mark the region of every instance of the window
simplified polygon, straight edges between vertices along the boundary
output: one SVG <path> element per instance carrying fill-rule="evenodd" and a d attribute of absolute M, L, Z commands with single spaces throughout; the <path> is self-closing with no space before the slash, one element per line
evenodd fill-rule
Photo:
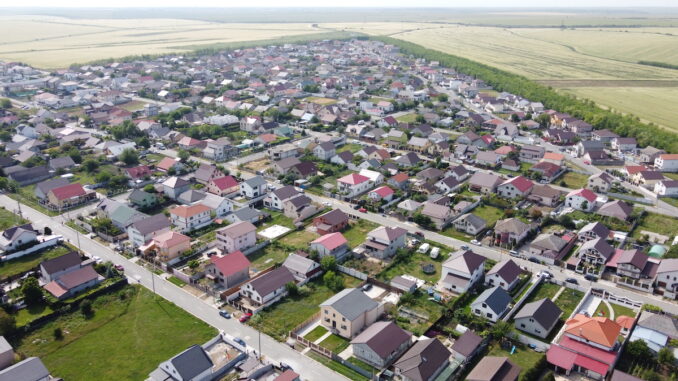
<path fill-rule="evenodd" d="M 492 313 L 488 313 L 486 314 L 488 318 L 492 318 L 493 316 L 493 314 Z"/>
<path fill-rule="evenodd" d="M 475 309 L 475 313 L 477 314 L 481 314 L 481 311 L 479 309 Z"/>
<path fill-rule="evenodd" d="M 486 303 L 482 303 L 482 307 L 485 308 L 487 308 L 487 304 Z"/>
<path fill-rule="evenodd" d="M 521 328 L 525 328 L 526 327 L 525 324 L 521 324 L 521 326 L 520 324 Z"/>

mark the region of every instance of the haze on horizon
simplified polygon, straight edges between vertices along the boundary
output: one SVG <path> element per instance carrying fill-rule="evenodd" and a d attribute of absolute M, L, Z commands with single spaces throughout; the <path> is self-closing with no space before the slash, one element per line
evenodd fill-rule
<path fill-rule="evenodd" d="M 8 4 L 0 4 L 1 8 L 21 8 L 34 7 L 57 8 L 145 8 L 188 7 L 243 8 L 268 7 L 281 8 L 303 7 L 318 8 L 326 7 L 397 8 L 429 8 L 433 7 L 446 8 L 575 8 L 591 8 L 656 7 L 678 7 L 675 0 L 569 0 L 565 5 L 562 0 L 487 0 L 481 3 L 456 0 L 422 0 L 418 1 L 408 0 L 345 0 L 341 2 L 330 2 L 322 3 L 310 0 L 289 0 L 284 3 L 274 0 L 251 0 L 247 2 L 241 2 L 217 0 L 120 0 L 103 4 L 99 2 L 87 2 L 80 0 L 62 0 L 56 3 L 52 0 L 25 0 L 25 1 Z"/>

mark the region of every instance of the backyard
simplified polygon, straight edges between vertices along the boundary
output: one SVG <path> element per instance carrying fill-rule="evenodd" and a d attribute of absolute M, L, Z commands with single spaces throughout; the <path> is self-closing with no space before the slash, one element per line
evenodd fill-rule
<path fill-rule="evenodd" d="M 562 286 L 553 283 L 541 282 L 527 299 L 525 303 L 529 303 L 546 298 L 551 300 Z"/>
<path fill-rule="evenodd" d="M 398 275 L 411 275 L 415 277 L 426 281 L 430 283 L 436 283 L 440 278 L 442 264 L 449 254 L 441 250 L 440 254 L 436 259 L 432 259 L 429 255 L 414 251 L 407 257 L 403 259 L 399 259 L 395 258 L 391 264 L 379 274 L 378 278 L 383 281 L 388 282 L 394 277 Z M 424 272 L 422 267 L 427 264 L 434 264 L 435 272 L 428 274 Z"/>
<path fill-rule="evenodd" d="M 515 351 L 511 355 L 511 349 L 505 349 L 500 346 L 498 342 L 491 346 L 489 351 L 488 356 L 493 356 L 506 357 L 512 361 L 515 364 L 521 368 L 521 376 L 529 369 L 536 365 L 537 363 L 544 354 L 530 349 L 524 344 L 517 343 L 513 344 L 516 346 Z"/>
<path fill-rule="evenodd" d="M 216 330 L 200 321 L 171 303 L 156 297 L 149 290 L 136 286 L 128 286 L 114 293 L 98 297 L 93 303 L 94 314 L 87 319 L 79 311 L 65 315 L 29 334 L 18 344 L 17 351 L 23 355 L 40 357 L 53 375 L 67 379 L 86 379 L 94 373 L 99 380 L 144 379 L 158 364 L 194 344 L 201 344 L 217 334 Z M 62 330 L 64 337 L 60 341 L 54 338 L 54 331 L 57 327 Z"/>
<path fill-rule="evenodd" d="M 401 327 L 417 336 L 423 335 L 434 323 L 438 321 L 445 311 L 446 307 L 431 299 L 425 290 L 420 289 L 415 292 L 411 302 L 405 303 L 399 307 L 399 315 L 395 322 Z M 421 317 L 420 319 L 407 312 L 412 312 Z"/>
<path fill-rule="evenodd" d="M 563 312 L 562 319 L 567 320 L 581 300 L 584 295 L 584 293 L 580 291 L 571 289 L 569 288 L 565 288 L 554 302 Z"/>
<path fill-rule="evenodd" d="M 270 214 L 270 218 L 265 221 L 257 230 L 260 231 L 274 225 L 278 225 L 290 228 L 291 229 L 295 229 L 295 227 L 292 219 L 286 216 L 281 212 L 268 209 L 261 210 Z"/>
<path fill-rule="evenodd" d="M 573 189 L 579 189 L 585 187 L 587 184 L 589 175 L 568 171 L 557 181 L 558 185 Z"/>
<path fill-rule="evenodd" d="M 0 262 L 0 279 L 16 275 L 21 274 L 37 267 L 42 261 L 60 256 L 72 250 L 66 246 L 58 245 L 49 249 L 35 253 L 22 256 L 18 258 L 4 262 Z"/>
<path fill-rule="evenodd" d="M 663 215 L 652 213 L 647 213 L 641 220 L 633 232 L 632 236 L 635 238 L 639 238 L 643 236 L 643 231 L 648 231 L 667 236 L 667 237 L 672 238 L 678 230 L 678 219 Z"/>
<path fill-rule="evenodd" d="M 257 314 L 258 317 L 252 319 L 249 324 L 261 331 L 280 341 L 284 341 L 287 337 L 290 331 L 319 311 L 318 305 L 336 293 L 325 286 L 321 278 L 317 278 L 301 288 L 299 296 L 289 296 L 279 302 Z M 360 283 L 358 279 L 339 273 L 337 275 L 343 278 L 345 287 L 354 287 Z"/>
<path fill-rule="evenodd" d="M 502 217 L 504 213 L 502 209 L 489 205 L 481 205 L 472 210 L 471 213 L 485 220 L 488 227 L 494 226 L 494 223 Z"/>
<path fill-rule="evenodd" d="M 350 345 L 350 341 L 342 337 L 335 334 L 331 334 L 321 342 L 320 341 L 319 345 L 337 354 L 341 353 L 345 349 Z"/>
<path fill-rule="evenodd" d="M 352 222 L 349 228 L 342 233 L 348 242 L 348 246 L 352 249 L 356 247 L 366 240 L 367 233 L 379 227 L 377 224 L 363 219 L 361 219 L 356 222 Z"/>

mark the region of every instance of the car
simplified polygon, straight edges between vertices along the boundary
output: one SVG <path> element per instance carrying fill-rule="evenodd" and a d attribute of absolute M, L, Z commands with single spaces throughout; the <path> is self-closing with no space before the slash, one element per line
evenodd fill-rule
<path fill-rule="evenodd" d="M 114 266 L 114 267 L 117 271 L 122 272 L 124 271 L 124 267 L 122 265 L 118 264 L 117 264 L 115 265 Z"/>
<path fill-rule="evenodd" d="M 252 314 L 250 313 L 245 313 L 239 318 L 239 322 L 243 323 L 248 321 L 252 316 Z"/>
<path fill-rule="evenodd" d="M 231 318 L 231 314 L 227 311 L 223 310 L 220 310 L 218 314 L 224 318 L 229 319 Z"/>
<path fill-rule="evenodd" d="M 360 205 L 356 205 L 352 208 L 355 210 L 357 210 L 361 208 Z"/>
<path fill-rule="evenodd" d="M 471 248 L 467 245 L 462 245 L 459 247 L 463 250 L 468 250 Z"/>
<path fill-rule="evenodd" d="M 293 370 L 291 366 L 285 363 L 281 362 L 279 364 L 281 370 L 284 371 L 289 370 Z"/>
<path fill-rule="evenodd" d="M 539 277 L 540 276 L 547 279 L 553 278 L 553 274 L 549 272 L 544 270 L 539 273 Z"/>
<path fill-rule="evenodd" d="M 245 341 L 240 338 L 236 337 L 235 336 L 233 340 L 237 343 L 243 346 L 247 346 L 246 345 Z"/>
<path fill-rule="evenodd" d="M 372 284 L 370 283 L 366 283 L 366 284 L 362 286 L 362 290 L 364 291 L 368 291 L 372 288 Z"/>
<path fill-rule="evenodd" d="M 587 160 L 583 161 L 583 163 L 587 165 L 591 165 L 591 162 Z"/>
<path fill-rule="evenodd" d="M 479 241 L 474 239 L 475 240 L 473 240 L 470 242 L 471 244 L 480 246 L 481 245 L 481 241 L 480 243 Z"/>
<path fill-rule="evenodd" d="M 583 277 L 587 280 L 592 282 L 597 281 L 597 277 L 591 274 L 587 274 Z"/>
<path fill-rule="evenodd" d="M 519 253 L 515 250 L 510 250 L 509 253 L 510 256 L 517 257 L 519 256 Z"/>
<path fill-rule="evenodd" d="M 530 257 L 529 256 L 528 261 L 535 263 L 541 263 L 539 259 L 535 257 Z"/>
<path fill-rule="evenodd" d="M 421 237 L 424 237 L 424 233 L 420 231 L 416 231 L 415 233 L 414 231 L 414 235 Z"/>
<path fill-rule="evenodd" d="M 567 278 L 565 281 L 572 284 L 578 284 L 578 283 L 577 279 L 573 278 Z"/>
<path fill-rule="evenodd" d="M 95 261 L 97 263 L 103 262 L 102 261 L 101 257 L 97 256 L 92 256 L 91 259 Z"/>
<path fill-rule="evenodd" d="M 324 206 L 329 207 L 332 205 L 329 201 L 324 201 L 323 204 Z"/>
<path fill-rule="evenodd" d="M 362 207 L 357 210 L 362 213 L 367 213 L 367 209 L 366 209 Z"/>

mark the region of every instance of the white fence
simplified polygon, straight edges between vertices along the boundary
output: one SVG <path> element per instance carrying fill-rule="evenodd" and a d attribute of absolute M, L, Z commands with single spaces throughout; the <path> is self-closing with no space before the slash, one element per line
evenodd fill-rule
<path fill-rule="evenodd" d="M 59 242 L 63 241 L 63 237 L 60 235 L 55 235 L 51 236 L 45 236 L 50 237 L 39 243 L 24 250 L 19 251 L 4 255 L 0 256 L 0 261 L 6 261 L 18 258 L 29 254 L 34 253 L 49 247 L 56 246 Z M 38 240 L 41 237 L 46 237 L 44 236 L 38 236 Z"/>

